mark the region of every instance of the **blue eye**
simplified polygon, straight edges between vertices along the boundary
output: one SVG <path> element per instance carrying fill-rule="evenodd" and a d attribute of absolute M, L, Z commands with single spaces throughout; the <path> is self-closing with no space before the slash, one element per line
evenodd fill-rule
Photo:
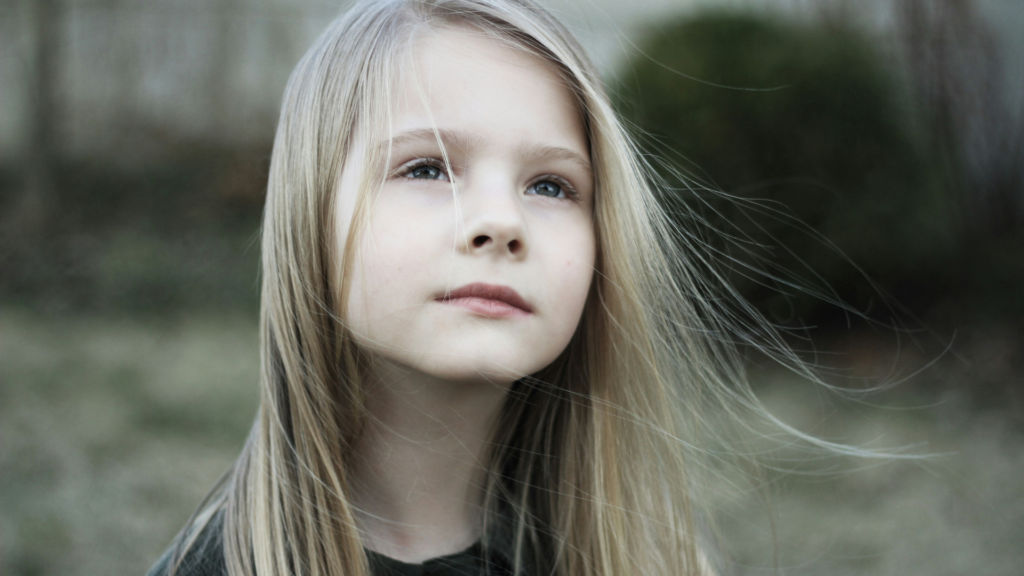
<path fill-rule="evenodd" d="M 434 180 L 445 181 L 449 180 L 443 162 L 435 158 L 426 157 L 417 159 L 407 162 L 394 171 L 393 176 L 410 179 L 425 180 Z"/>
<path fill-rule="evenodd" d="M 556 198 L 561 197 L 565 197 L 565 193 L 560 185 L 554 182 L 547 180 L 535 183 L 528 187 L 527 192 L 532 192 L 533 194 Z"/>
<path fill-rule="evenodd" d="M 439 167 L 428 164 L 422 164 L 411 168 L 405 175 L 409 178 L 420 179 L 441 180 L 445 179 L 445 174 Z"/>

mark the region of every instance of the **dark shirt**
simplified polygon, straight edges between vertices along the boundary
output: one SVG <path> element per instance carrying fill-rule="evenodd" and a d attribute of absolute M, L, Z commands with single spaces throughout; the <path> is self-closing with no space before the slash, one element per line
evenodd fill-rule
<path fill-rule="evenodd" d="M 485 553 L 479 542 L 462 552 L 430 559 L 421 564 L 413 564 L 405 563 L 383 555 L 368 551 L 372 573 L 376 576 L 478 576 L 482 575 L 509 576 L 513 574 L 511 566 L 505 556 L 495 551 L 489 554 Z"/>
<path fill-rule="evenodd" d="M 513 572 L 511 557 L 500 547 L 491 547 L 486 550 L 479 542 L 464 551 L 431 559 L 419 564 L 410 564 L 367 550 L 372 575 L 377 576 L 511 576 Z M 176 576 L 227 576 L 227 569 L 224 557 L 221 535 L 222 526 L 219 513 L 202 531 L 179 565 Z M 169 574 L 176 546 L 171 546 L 149 571 L 147 576 L 165 576 Z"/>

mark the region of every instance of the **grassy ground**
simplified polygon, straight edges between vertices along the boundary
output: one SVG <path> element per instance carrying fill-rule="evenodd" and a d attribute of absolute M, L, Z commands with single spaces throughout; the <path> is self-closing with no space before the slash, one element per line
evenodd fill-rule
<path fill-rule="evenodd" d="M 965 574 L 1014 575 L 1024 573 L 1024 439 L 1020 421 L 1006 411 L 965 409 L 954 395 L 927 405 L 918 395 L 889 397 L 883 406 L 834 402 L 825 395 L 807 391 L 808 384 L 776 383 L 764 387 L 763 396 L 773 412 L 790 422 L 821 437 L 858 445 L 889 449 L 906 447 L 905 453 L 931 456 L 919 460 L 873 460 L 848 458 L 801 461 L 799 452 L 783 450 L 777 455 L 783 466 L 801 472 L 767 473 L 776 530 L 774 544 L 761 497 L 732 497 L 720 506 L 726 547 L 732 552 L 734 574 L 771 574 L 773 553 L 784 575 L 961 575 Z"/>
<path fill-rule="evenodd" d="M 250 321 L 193 318 L 150 324 L 95 319 L 45 320 L 4 311 L 0 316 L 0 573 L 9 575 L 62 574 L 99 575 L 144 573 L 216 479 L 228 468 L 244 438 L 257 402 L 256 385 L 258 358 L 255 329 Z"/>
<path fill-rule="evenodd" d="M 255 326 L 251 320 L 191 317 L 157 321 L 133 321 L 96 318 L 46 319 L 10 310 L 0 310 L 0 575 L 67 574 L 143 574 L 237 453 L 256 405 L 257 352 Z M 919 444 L 915 451 L 944 454 L 925 461 L 867 461 L 838 458 L 822 462 L 799 462 L 803 474 L 769 473 L 775 526 L 775 544 L 761 497 L 732 493 L 718 503 L 724 542 L 732 560 L 728 573 L 771 574 L 774 555 L 784 574 L 968 574 L 1015 575 L 1024 572 L 1024 432 L 1018 416 L 1001 407 L 969 408 L 953 387 L 945 399 L 911 392 L 886 395 L 883 406 L 838 402 L 778 375 L 761 387 L 766 402 L 786 421 L 825 437 L 883 447 Z M 943 369 L 920 378 L 948 378 L 951 372 Z M 970 378 L 971 370 L 959 371 L 956 378 Z"/>

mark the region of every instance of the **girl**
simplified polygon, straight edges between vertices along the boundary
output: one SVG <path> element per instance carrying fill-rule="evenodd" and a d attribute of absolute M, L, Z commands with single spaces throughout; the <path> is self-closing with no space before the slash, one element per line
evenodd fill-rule
<path fill-rule="evenodd" d="M 576 576 L 710 574 L 701 539 L 701 472 L 710 415 L 758 413 L 730 347 L 715 335 L 738 332 L 719 307 L 698 248 L 672 229 L 648 185 L 641 159 L 610 107 L 593 66 L 567 30 L 530 0 L 367 0 L 333 23 L 301 61 L 288 83 L 272 157 L 263 231 L 261 338 L 261 408 L 239 460 L 150 574 L 208 575 L 553 574 Z"/>

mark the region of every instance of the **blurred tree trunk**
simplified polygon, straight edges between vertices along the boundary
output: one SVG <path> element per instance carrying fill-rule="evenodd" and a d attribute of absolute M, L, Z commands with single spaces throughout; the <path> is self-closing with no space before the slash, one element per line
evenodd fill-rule
<path fill-rule="evenodd" d="M 137 129 L 140 95 L 144 80 L 144 68 L 141 61 L 144 48 L 141 38 L 148 38 L 150 23 L 140 14 L 139 5 L 128 0 L 106 0 L 102 5 L 107 15 L 113 56 L 111 60 L 112 77 L 116 86 L 118 116 L 117 120 L 120 124 L 116 129 L 127 132 Z"/>
<path fill-rule="evenodd" d="M 965 232 L 974 239 L 997 238 L 1013 231 L 1024 222 L 1024 111 L 1012 111 L 1007 104 L 1006 73 L 994 34 L 977 13 L 972 0 L 897 0 L 897 19 L 912 88 L 923 111 L 931 146 L 947 173 L 947 179 L 960 204 Z"/>
<path fill-rule="evenodd" d="M 50 216 L 56 192 L 56 165 L 58 158 L 56 135 L 58 120 L 57 94 L 59 78 L 59 60 L 62 50 L 61 27 L 63 23 L 61 0 L 30 0 L 29 5 L 29 15 L 33 39 L 30 88 L 30 129 L 27 161 L 25 167 L 25 183 L 19 204 L 13 213 L 15 228 L 22 232 L 31 233 L 42 229 Z"/>
<path fill-rule="evenodd" d="M 245 15 L 243 5 L 236 0 L 217 0 L 215 6 L 217 22 L 216 36 L 212 41 L 212 51 L 209 70 L 208 87 L 212 100 L 213 126 L 217 133 L 212 135 L 215 141 L 222 142 L 229 140 L 234 131 L 233 122 L 239 119 L 232 114 L 236 107 L 232 105 L 232 82 L 237 75 L 234 70 L 241 65 L 242 36 Z"/>

